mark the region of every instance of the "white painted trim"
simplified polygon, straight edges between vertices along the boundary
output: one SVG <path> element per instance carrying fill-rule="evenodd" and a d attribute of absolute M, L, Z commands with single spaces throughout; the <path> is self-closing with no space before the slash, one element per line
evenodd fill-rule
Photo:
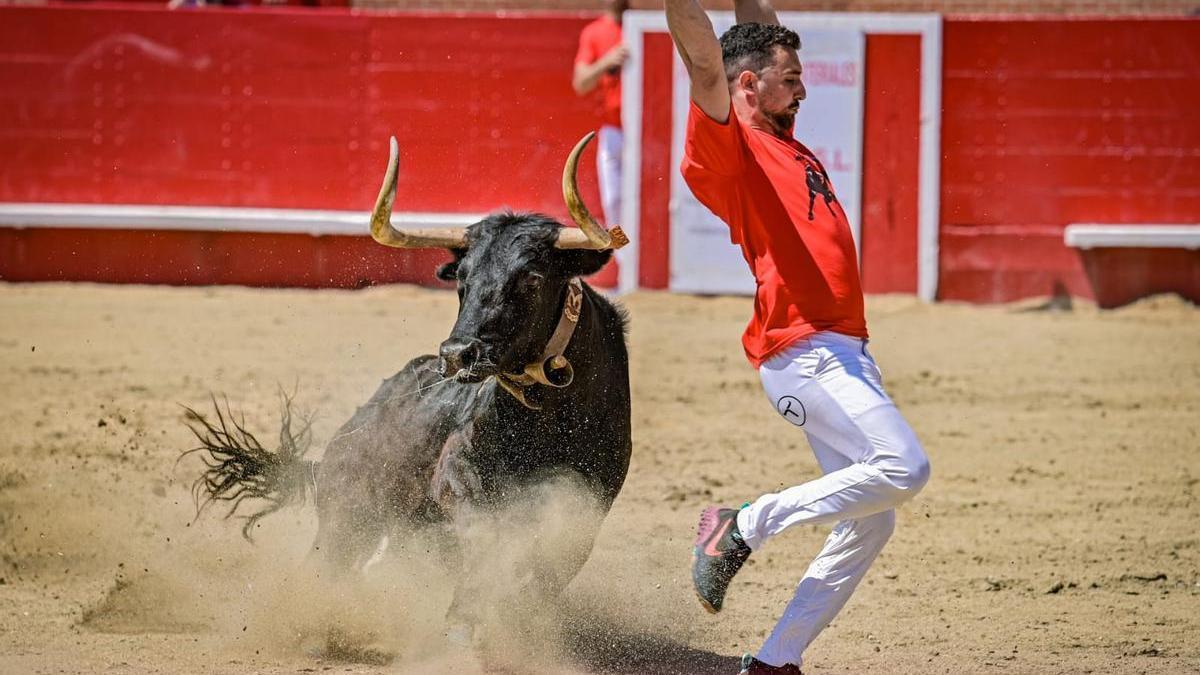
<path fill-rule="evenodd" d="M 939 265 L 940 183 L 941 139 L 942 19 L 936 14 L 784 13 L 779 14 L 781 22 L 795 21 L 801 15 L 807 24 L 816 28 L 859 28 L 866 34 L 920 35 L 922 39 L 918 216 L 918 296 L 927 301 L 936 300 Z M 642 100 L 641 95 L 643 78 L 642 37 L 645 32 L 665 32 L 669 29 L 663 11 L 626 11 L 623 20 L 623 36 L 632 53 L 623 74 L 622 119 L 625 134 L 623 226 L 630 232 L 635 251 L 631 257 L 635 269 L 621 272 L 620 290 L 625 293 L 638 287 L 636 264 L 640 243 L 636 236 L 639 226 Z"/>
<path fill-rule="evenodd" d="M 865 171 L 864 161 L 866 140 L 865 135 L 866 97 L 867 90 L 866 83 L 866 32 L 860 35 L 858 47 L 858 63 L 863 65 L 857 76 L 860 82 L 858 91 L 859 97 L 857 109 L 857 127 L 859 131 L 856 137 L 857 143 L 857 155 L 852 159 L 859 168 L 855 176 L 856 185 L 853 186 L 853 192 L 858 198 L 856 207 L 857 216 L 850 224 L 856 251 L 858 269 L 862 270 L 862 261 L 863 239 L 862 235 L 863 205 L 863 179 Z"/>
<path fill-rule="evenodd" d="M 0 203 L 0 226 L 22 227 L 179 230 L 280 233 L 300 233 L 314 235 L 367 235 L 369 231 L 370 212 L 285 209 L 177 206 L 29 203 Z M 398 226 L 435 228 L 442 227 L 467 226 L 481 219 L 482 215 L 475 214 L 394 212 L 391 220 Z"/>
<path fill-rule="evenodd" d="M 918 210 L 918 297 L 928 302 L 936 301 L 940 267 L 939 237 L 940 223 L 941 102 L 943 69 L 942 58 L 942 21 L 940 15 L 926 18 L 928 25 L 922 33 L 919 175 Z"/>
<path fill-rule="evenodd" d="M 665 28 L 665 16 L 660 12 L 628 11 L 622 16 L 622 37 L 631 52 L 622 71 L 622 128 L 624 143 L 622 158 L 622 196 L 620 224 L 632 243 L 622 250 L 623 254 L 619 260 L 617 292 L 622 294 L 634 291 L 639 287 L 639 275 L 641 244 L 640 232 L 642 117 L 642 85 L 644 77 L 644 52 L 642 36 L 644 32 L 639 26 L 631 32 L 631 25 L 637 25 L 651 16 L 661 17 Z"/>
<path fill-rule="evenodd" d="M 1084 249 L 1133 247 L 1140 248 L 1184 248 L 1193 250 L 1200 249 L 1200 225 L 1165 224 L 1161 225 L 1135 225 L 1071 224 L 1064 229 L 1064 241 L 1067 246 Z"/>

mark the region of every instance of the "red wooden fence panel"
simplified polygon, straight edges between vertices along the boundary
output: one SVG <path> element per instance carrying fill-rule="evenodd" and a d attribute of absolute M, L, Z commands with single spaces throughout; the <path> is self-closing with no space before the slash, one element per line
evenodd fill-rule
<path fill-rule="evenodd" d="M 918 225 L 921 59 L 922 38 L 918 35 L 868 35 L 866 45 L 866 76 L 864 98 L 861 270 L 863 288 L 866 293 L 917 293 L 918 271 Z"/>
<path fill-rule="evenodd" d="M 947 20 L 944 29 L 940 298 L 995 302 L 1048 293 L 1059 283 L 1077 295 L 1094 296 L 1094 283 L 1085 274 L 1080 253 L 1063 245 L 1063 227 L 1072 223 L 1148 224 L 1200 222 L 1200 20 L 991 20 Z M 1145 257 L 1133 255 L 1124 264 L 1147 265 Z"/>
<path fill-rule="evenodd" d="M 60 6 L 0 8 L 0 201 L 231 206 L 369 210 L 379 188 L 390 134 L 398 137 L 402 154 L 397 210 L 470 213 L 509 207 L 567 218 L 561 195 L 561 165 L 574 142 L 597 123 L 596 101 L 575 97 L 569 83 L 582 16 L 526 16 L 522 17 L 372 14 L 270 9 L 171 11 L 162 8 Z M 64 266 L 17 260 L 16 243 L 51 256 L 64 235 L 8 232 L 0 254 L 0 279 L 64 278 Z M 323 248 L 300 244 L 268 252 L 285 261 L 277 270 L 299 270 L 318 263 L 356 265 L 345 247 Z M 143 265 L 109 267 L 109 281 L 156 281 Z M 598 206 L 594 161 L 581 161 L 580 180 L 585 199 Z M 166 275 L 165 283 L 193 283 L 239 276 L 216 271 L 208 275 Z M 310 273 L 294 272 L 272 282 L 311 285 Z M 178 235 L 139 240 L 144 245 L 178 240 Z M 408 251 L 388 254 L 408 267 Z M 610 286 L 616 275 L 611 270 L 600 276 Z M 391 271 L 377 279 L 409 278 Z"/>

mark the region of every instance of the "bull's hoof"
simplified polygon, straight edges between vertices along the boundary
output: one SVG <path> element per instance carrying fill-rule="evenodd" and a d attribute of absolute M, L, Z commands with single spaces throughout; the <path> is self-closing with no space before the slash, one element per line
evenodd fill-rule
<path fill-rule="evenodd" d="M 460 648 L 472 648 L 475 646 L 476 630 L 472 625 L 464 623 L 455 623 L 447 626 L 445 633 L 446 640 L 449 645 Z"/>
<path fill-rule="evenodd" d="M 306 651 L 311 657 L 333 662 L 378 665 L 388 665 L 395 659 L 396 654 L 371 644 L 374 636 L 356 636 L 337 628 L 332 628 L 327 633 L 323 644 L 314 646 Z"/>

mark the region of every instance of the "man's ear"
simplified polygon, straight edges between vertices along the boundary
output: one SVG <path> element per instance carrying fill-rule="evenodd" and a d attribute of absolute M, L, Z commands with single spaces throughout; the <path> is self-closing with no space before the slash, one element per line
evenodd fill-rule
<path fill-rule="evenodd" d="M 749 70 L 744 70 L 738 75 L 737 82 L 738 88 L 749 94 L 755 94 L 758 77 L 755 73 Z"/>
<path fill-rule="evenodd" d="M 466 249 L 451 249 L 453 260 L 439 267 L 434 275 L 441 281 L 453 282 L 457 280 L 457 276 L 459 264 L 466 253 Z"/>
<path fill-rule="evenodd" d="M 612 250 L 597 251 L 582 249 L 561 251 L 561 268 L 565 276 L 586 276 L 597 273 L 612 258 Z"/>

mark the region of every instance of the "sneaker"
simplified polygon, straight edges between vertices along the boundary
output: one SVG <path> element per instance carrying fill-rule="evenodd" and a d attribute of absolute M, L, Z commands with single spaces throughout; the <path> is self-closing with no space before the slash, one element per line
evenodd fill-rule
<path fill-rule="evenodd" d="M 742 657 L 741 668 L 739 675 L 802 675 L 800 668 L 793 664 L 787 664 L 783 666 L 773 666 L 760 661 L 753 657 L 751 654 L 747 653 Z"/>
<path fill-rule="evenodd" d="M 701 515 L 694 547 L 692 573 L 695 591 L 705 609 L 711 613 L 719 612 L 729 583 L 751 553 L 750 549 L 744 542 L 736 524 L 737 509 L 708 507 Z"/>

